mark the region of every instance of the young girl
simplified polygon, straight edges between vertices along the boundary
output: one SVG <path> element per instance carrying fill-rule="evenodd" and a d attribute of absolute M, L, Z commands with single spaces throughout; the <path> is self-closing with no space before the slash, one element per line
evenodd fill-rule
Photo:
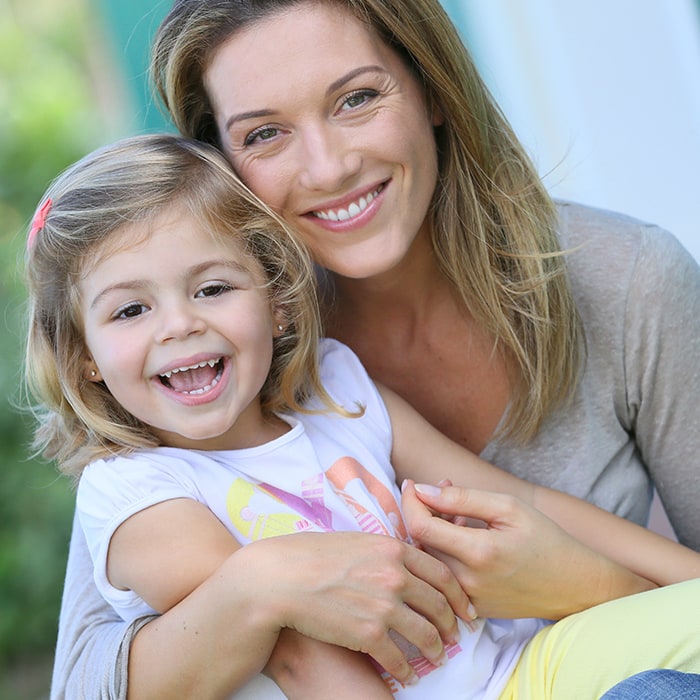
<path fill-rule="evenodd" d="M 423 698 L 598 697 L 619 680 L 644 669 L 663 666 L 685 671 L 700 671 L 700 639 L 686 617 L 700 594 L 700 580 L 610 602 L 552 625 L 538 619 L 474 620 L 474 611 L 453 577 L 428 554 L 408 544 L 432 517 L 418 499 L 435 503 L 435 488 L 406 482 L 402 505 L 395 479 L 428 479 L 436 461 L 447 480 L 469 479 L 471 487 L 510 493 L 549 515 L 583 542 L 572 551 L 593 586 L 606 585 L 585 568 L 590 545 L 649 581 L 650 588 L 700 576 L 700 556 L 576 499 L 522 482 L 488 465 L 443 437 L 394 394 L 373 384 L 352 352 L 336 341 L 320 340 L 312 264 L 283 223 L 241 186 L 216 150 L 173 136 L 145 136 L 126 140 L 91 154 L 68 170 L 48 191 L 29 231 L 27 268 L 31 307 L 27 357 L 28 383 L 41 405 L 35 445 L 67 473 L 78 477 L 78 512 L 93 557 L 95 581 L 103 595 L 126 621 L 170 609 L 222 566 L 236 569 L 240 627 L 230 633 L 235 642 L 236 682 L 216 690 L 202 677 L 201 697 L 229 694 L 244 687 L 254 697 L 271 697 L 256 676 L 266 665 L 280 634 L 297 634 L 301 650 L 298 667 L 281 676 L 287 697 L 390 697 Z M 396 634 L 377 674 L 365 656 L 334 644 L 363 650 L 363 639 L 348 640 L 328 621 L 343 613 L 362 614 L 344 596 L 328 591 L 326 571 L 339 572 L 357 537 L 382 537 L 388 557 L 405 557 L 408 608 L 427 614 L 421 626 L 402 617 L 389 621 Z M 334 557 L 315 555 L 318 538 L 337 537 Z M 448 496 L 468 495 L 474 502 L 499 496 L 444 488 Z M 384 605 L 364 610 L 369 631 Z M 429 613 L 436 597 L 443 601 L 443 615 Z M 444 521 L 456 539 L 464 528 Z M 405 656 L 410 660 L 410 675 L 401 667 Z"/>

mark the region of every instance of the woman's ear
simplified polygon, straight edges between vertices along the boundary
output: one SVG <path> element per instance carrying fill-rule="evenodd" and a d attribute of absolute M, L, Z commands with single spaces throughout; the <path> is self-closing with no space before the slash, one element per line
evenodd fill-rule
<path fill-rule="evenodd" d="M 431 112 L 431 125 L 434 127 L 442 126 L 444 123 L 444 117 L 441 110 L 437 105 L 433 105 Z"/>

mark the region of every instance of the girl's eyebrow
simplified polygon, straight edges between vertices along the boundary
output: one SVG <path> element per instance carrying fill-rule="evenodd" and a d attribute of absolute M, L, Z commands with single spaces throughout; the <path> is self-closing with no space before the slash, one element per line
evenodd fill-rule
<path fill-rule="evenodd" d="M 237 261 L 232 259 L 216 259 L 204 261 L 188 268 L 183 275 L 184 278 L 201 274 L 214 267 L 221 266 L 228 268 L 236 272 L 250 275 L 251 273 L 249 268 Z M 112 292 L 122 290 L 134 290 L 147 288 L 151 281 L 147 279 L 132 279 L 119 281 L 100 290 L 95 296 L 90 304 L 90 308 L 94 309 L 104 297 Z"/>
<path fill-rule="evenodd" d="M 365 73 L 372 72 L 385 72 L 381 66 L 375 65 L 362 66 L 352 70 L 331 83 L 326 90 L 326 96 L 328 96 L 353 79 Z M 270 109 L 262 109 L 260 110 L 252 110 L 231 115 L 226 121 L 224 127 L 224 131 L 228 131 L 235 122 L 272 116 L 276 113 Z"/>
<path fill-rule="evenodd" d="M 104 297 L 115 291 L 124 290 L 130 290 L 143 289 L 148 286 L 148 280 L 142 280 L 137 279 L 118 282 L 101 289 L 94 297 L 90 305 L 91 310 L 96 308 Z"/>

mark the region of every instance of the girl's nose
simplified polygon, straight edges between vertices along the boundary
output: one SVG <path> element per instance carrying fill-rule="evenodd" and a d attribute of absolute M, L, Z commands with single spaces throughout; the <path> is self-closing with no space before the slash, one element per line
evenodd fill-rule
<path fill-rule="evenodd" d="M 344 183 L 359 172 L 362 160 L 359 151 L 352 145 L 351 134 L 343 132 L 343 128 L 325 124 L 304 129 L 300 135 L 302 148 L 299 155 L 300 175 L 300 184 L 307 189 L 328 192 L 335 192 L 341 189 Z"/>
<path fill-rule="evenodd" d="M 158 336 L 158 341 L 162 343 L 174 340 L 183 340 L 193 335 L 197 335 L 203 333 L 206 329 L 206 324 L 202 317 L 196 313 L 196 309 L 192 309 L 187 305 L 182 304 L 178 305 L 171 305 L 166 308 L 162 309 L 163 318 Z"/>

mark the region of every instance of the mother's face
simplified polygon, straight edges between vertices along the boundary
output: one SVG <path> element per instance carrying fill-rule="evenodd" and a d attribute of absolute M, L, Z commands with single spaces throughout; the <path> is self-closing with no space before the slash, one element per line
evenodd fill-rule
<path fill-rule="evenodd" d="M 212 102 L 223 148 L 238 173 L 253 191 L 298 228 L 319 263 L 343 276 L 363 278 L 387 272 L 405 259 L 416 240 L 428 235 L 424 223 L 437 179 L 437 158 L 433 129 L 436 120 L 428 111 L 421 85 L 402 60 L 362 23 L 334 4 L 305 2 L 267 17 L 235 33 L 215 54 L 204 78 Z"/>

